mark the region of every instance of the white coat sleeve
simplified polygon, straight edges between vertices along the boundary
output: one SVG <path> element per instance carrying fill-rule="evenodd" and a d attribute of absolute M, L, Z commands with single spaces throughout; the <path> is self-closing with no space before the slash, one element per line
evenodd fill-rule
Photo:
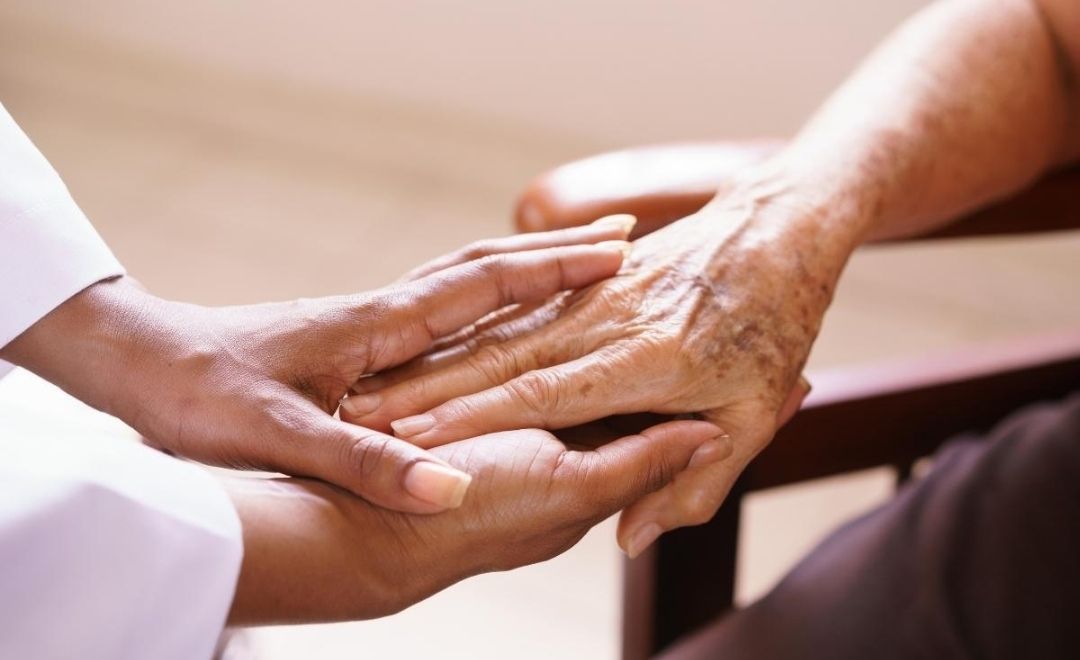
<path fill-rule="evenodd" d="M 13 432 L 0 435 L 0 626 L 0 657 L 24 660 L 208 660 L 212 655 L 232 600 L 241 559 L 240 527 L 236 512 L 220 484 L 204 469 L 172 458 L 127 439 L 88 436 L 75 430 L 62 435 L 34 433 L 32 439 Z"/>
<path fill-rule="evenodd" d="M 0 658 L 114 660 L 191 660 L 211 657 L 234 594 L 243 549 L 237 513 L 220 484 L 203 470 L 124 439 L 71 427 L 59 434 L 41 431 L 57 416 L 54 410 L 21 427 L 16 420 L 24 409 L 0 409 Z M 56 173 L 0 105 L 0 346 L 4 345 L 75 293 L 100 280 L 123 274 L 124 270 L 73 200 Z M 14 375 L 5 386 L 27 385 Z M 0 361 L 0 378 L 11 368 Z"/>
<path fill-rule="evenodd" d="M 53 309 L 76 293 L 95 282 L 125 273 L 123 268 L 72 198 L 60 177 L 17 125 L 4 107 L 0 104 L 0 346 L 5 345 Z M 0 361 L 0 378 L 11 369 L 11 365 Z"/>

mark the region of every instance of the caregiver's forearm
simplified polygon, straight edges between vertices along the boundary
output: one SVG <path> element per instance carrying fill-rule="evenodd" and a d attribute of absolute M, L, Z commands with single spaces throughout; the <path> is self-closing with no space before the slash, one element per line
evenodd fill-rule
<path fill-rule="evenodd" d="M 1080 13 L 1064 0 L 1045 0 L 1043 9 L 1030 0 L 951 0 L 933 5 L 907 22 L 868 59 L 819 111 L 782 154 L 750 179 L 762 200 L 793 196 L 810 224 L 828 229 L 827 246 L 838 249 L 838 257 L 866 240 L 917 234 L 952 220 L 962 213 L 1017 191 L 1055 165 L 1075 157 L 1077 144 L 1075 125 L 1075 31 L 1080 31 Z"/>
<path fill-rule="evenodd" d="M 224 482 L 238 512 L 243 530 L 244 558 L 229 619 L 231 625 L 320 622 L 372 618 L 394 613 L 435 589 L 427 584 L 438 578 L 427 571 L 405 571 L 409 555 L 393 532 L 391 521 L 398 518 L 393 512 L 380 510 L 334 487 L 314 480 L 233 478 Z"/>

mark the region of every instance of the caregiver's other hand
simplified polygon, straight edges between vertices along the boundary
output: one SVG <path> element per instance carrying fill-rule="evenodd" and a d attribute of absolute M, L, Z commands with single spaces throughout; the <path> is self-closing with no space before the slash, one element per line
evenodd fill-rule
<path fill-rule="evenodd" d="M 378 505 L 413 512 L 436 512 L 459 505 L 470 479 L 424 450 L 388 435 L 336 420 L 332 415 L 350 385 L 366 373 L 381 371 L 424 352 L 438 339 L 505 305 L 543 299 L 560 290 L 577 288 L 617 272 L 627 244 L 619 241 L 592 245 L 572 245 L 494 255 L 461 262 L 430 275 L 367 293 L 260 305 L 211 308 L 159 299 L 125 278 L 96 284 L 71 298 L 1 350 L 0 357 L 29 368 L 88 403 L 123 419 L 160 448 L 203 462 L 241 468 L 258 468 L 320 478 L 344 487 Z M 600 240 L 626 234 L 625 224 L 594 229 L 586 238 Z M 550 244 L 566 243 L 566 233 L 536 236 Z"/>
<path fill-rule="evenodd" d="M 344 410 L 371 410 L 348 419 L 389 431 L 425 447 L 500 429 L 538 426 L 557 429 L 608 415 L 633 412 L 700 413 L 730 434 L 735 446 L 730 459 L 692 470 L 627 512 L 624 523 L 629 530 L 651 529 L 655 534 L 679 526 L 705 522 L 715 513 L 736 477 L 766 444 L 807 393 L 808 385 L 798 378 L 831 296 L 843 259 L 834 257 L 846 247 L 830 245 L 813 230 L 820 210 L 793 197 L 787 186 L 767 180 L 746 183 L 697 213 L 636 241 L 631 257 L 618 276 L 574 294 L 557 296 L 535 310 L 496 325 L 481 327 L 457 345 L 360 384 L 359 395 Z"/>
<path fill-rule="evenodd" d="M 370 618 L 394 613 L 468 576 L 522 566 L 552 558 L 573 546 L 592 526 L 666 484 L 695 460 L 714 461 L 730 452 L 730 444 L 719 439 L 719 428 L 697 420 L 664 423 L 629 436 L 599 424 L 567 433 L 569 446 L 547 432 L 535 429 L 505 432 L 448 444 L 432 452 L 447 463 L 476 477 L 461 508 L 438 516 L 413 516 L 381 510 L 327 485 L 306 480 L 233 480 L 228 485 L 243 524 L 245 557 L 229 621 L 242 625 Z M 624 547 L 636 539 L 619 537 Z"/>

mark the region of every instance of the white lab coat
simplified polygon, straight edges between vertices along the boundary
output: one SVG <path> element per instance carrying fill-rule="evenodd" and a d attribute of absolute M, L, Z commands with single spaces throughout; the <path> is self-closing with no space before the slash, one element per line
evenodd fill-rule
<path fill-rule="evenodd" d="M 238 516 L 221 486 L 206 471 L 127 440 L 69 425 L 43 434 L 0 406 L 0 659 L 189 660 L 211 657 L 234 593 L 242 552 Z M 121 266 L 72 199 L 61 179 L 0 105 L 0 347 L 71 296 L 97 281 L 124 273 Z M 0 361 L 0 378 L 12 367 Z"/>

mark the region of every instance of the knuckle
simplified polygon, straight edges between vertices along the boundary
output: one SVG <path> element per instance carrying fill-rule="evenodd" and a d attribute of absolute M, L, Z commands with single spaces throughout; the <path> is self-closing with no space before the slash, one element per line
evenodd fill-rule
<path fill-rule="evenodd" d="M 662 454 L 653 458 L 648 464 L 644 472 L 645 486 L 646 492 L 653 492 L 667 485 L 671 480 L 675 472 L 675 467 L 667 455 Z"/>
<path fill-rule="evenodd" d="M 468 363 L 486 383 L 500 383 L 523 372 L 523 365 L 515 351 L 499 344 L 490 343 L 477 346 L 474 354 L 474 358 Z"/>
<path fill-rule="evenodd" d="M 453 399 L 440 406 L 440 410 L 444 410 L 447 418 L 457 420 L 473 420 L 482 419 L 485 410 L 483 404 L 474 397 L 470 396 Z"/>
<path fill-rule="evenodd" d="M 493 240 L 486 239 L 472 242 L 459 251 L 459 257 L 465 261 L 472 261 L 486 257 L 496 252 L 497 248 Z"/>
<path fill-rule="evenodd" d="M 483 333 L 477 337 L 478 341 L 482 344 L 491 344 L 506 343 L 516 338 L 519 332 L 519 326 L 512 323 L 504 323 L 501 325 L 495 325 L 485 329 Z"/>
<path fill-rule="evenodd" d="M 419 374 L 401 383 L 392 390 L 387 391 L 384 398 L 384 403 L 393 403 L 397 405 L 419 404 L 440 391 L 440 380 L 438 374 Z"/>
<path fill-rule="evenodd" d="M 373 480 L 376 476 L 385 471 L 391 469 L 393 454 L 390 438 L 372 435 L 352 436 L 342 433 L 348 437 L 340 439 L 343 448 L 345 465 L 349 466 L 352 473 L 363 483 Z"/>
<path fill-rule="evenodd" d="M 476 357 L 477 355 L 487 344 L 481 336 L 471 336 L 462 343 L 463 349 L 469 356 Z"/>
<path fill-rule="evenodd" d="M 511 256 L 506 254 L 498 253 L 500 254 L 486 254 L 477 259 L 475 263 L 476 268 L 485 275 L 494 276 L 499 274 L 508 269 L 511 264 Z"/>
<path fill-rule="evenodd" d="M 553 482 L 557 482 L 563 479 L 567 479 L 574 482 L 582 482 L 587 480 L 589 469 L 584 453 L 573 451 L 564 451 L 559 454 L 556 459 L 551 473 Z M 548 432 L 537 429 L 536 430 L 551 436 Z"/>
<path fill-rule="evenodd" d="M 693 525 L 699 525 L 709 522 L 715 514 L 720 504 L 707 490 L 697 489 L 679 499 L 679 518 L 684 524 Z"/>
<path fill-rule="evenodd" d="M 477 271 L 480 277 L 490 282 L 496 289 L 500 302 L 504 305 L 514 301 L 515 295 L 512 279 L 509 275 L 512 270 L 513 263 L 510 256 L 503 254 L 496 254 L 486 256 L 475 261 Z"/>
<path fill-rule="evenodd" d="M 591 292 L 589 299 L 592 304 L 602 309 L 617 310 L 629 308 L 634 305 L 636 297 L 630 287 L 618 285 L 618 283 L 610 283 L 594 288 Z"/>
<path fill-rule="evenodd" d="M 555 278 L 561 288 L 567 284 L 570 280 L 569 266 L 566 255 L 561 252 L 555 252 L 550 265 L 555 274 Z"/>
<path fill-rule="evenodd" d="M 544 416 L 560 409 L 563 404 L 562 387 L 561 382 L 549 374 L 535 371 L 507 383 L 506 387 L 511 396 L 527 410 L 538 416 Z"/>

